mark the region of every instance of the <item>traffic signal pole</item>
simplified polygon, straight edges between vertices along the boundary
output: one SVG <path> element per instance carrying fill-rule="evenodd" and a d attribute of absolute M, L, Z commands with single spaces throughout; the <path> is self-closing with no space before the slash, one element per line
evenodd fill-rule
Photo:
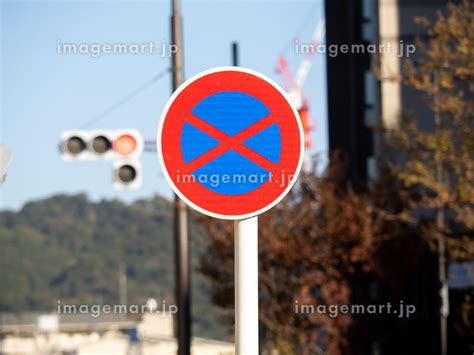
<path fill-rule="evenodd" d="M 176 287 L 176 300 L 178 308 L 177 317 L 177 327 L 178 355 L 190 355 L 191 340 L 190 277 L 189 244 L 188 239 L 188 232 L 187 209 L 186 204 L 175 194 L 174 217 L 175 257 Z M 183 60 L 182 27 L 179 0 L 172 0 L 171 33 L 172 45 L 176 45 L 177 51 L 172 51 L 172 84 L 173 92 L 180 86 L 183 81 Z"/>

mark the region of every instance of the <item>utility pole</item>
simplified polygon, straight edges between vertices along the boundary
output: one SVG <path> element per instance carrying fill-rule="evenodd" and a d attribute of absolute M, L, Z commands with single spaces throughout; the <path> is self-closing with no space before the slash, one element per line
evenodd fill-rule
<path fill-rule="evenodd" d="M 190 269 L 189 254 L 187 212 L 187 208 L 184 202 L 175 194 L 174 217 L 175 249 L 176 295 L 176 300 L 178 309 L 177 316 L 177 327 L 178 355 L 190 355 L 191 339 L 190 290 Z M 174 92 L 180 86 L 183 81 L 183 60 L 182 27 L 179 0 L 172 0 L 171 35 L 172 45 L 176 45 L 177 51 L 172 52 L 172 87 Z"/>
<path fill-rule="evenodd" d="M 437 210 L 436 219 L 436 224 L 438 231 L 438 261 L 440 289 L 440 353 L 442 355 L 447 355 L 447 337 L 447 320 L 449 313 L 449 291 L 446 272 L 446 248 L 444 236 L 444 207 L 440 206 Z M 442 122 L 439 110 L 439 82 L 438 73 L 434 73 L 433 77 L 435 86 L 434 103 L 435 125 L 437 133 L 442 128 Z M 444 175 L 442 162 L 440 162 L 438 157 L 436 160 L 436 181 L 439 185 L 443 183 L 443 175 Z"/>

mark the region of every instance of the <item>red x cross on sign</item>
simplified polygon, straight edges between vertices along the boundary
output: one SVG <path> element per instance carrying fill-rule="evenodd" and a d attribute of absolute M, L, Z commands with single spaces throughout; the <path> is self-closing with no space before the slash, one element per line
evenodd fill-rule
<path fill-rule="evenodd" d="M 191 113 L 184 120 L 219 141 L 220 144 L 187 164 L 185 167 L 185 172 L 190 173 L 228 151 L 232 149 L 260 166 L 273 174 L 277 174 L 277 166 L 269 160 L 246 146 L 242 144 L 245 140 L 253 136 L 276 122 L 272 113 L 233 136 L 230 136 L 203 120 Z"/>
<path fill-rule="evenodd" d="M 293 185 L 301 167 L 304 149 L 304 135 L 298 114 L 288 101 L 283 90 L 270 79 L 251 70 L 235 67 L 222 67 L 200 73 L 183 83 L 169 100 L 162 114 L 158 128 L 157 143 L 158 153 L 163 172 L 174 192 L 190 206 L 202 213 L 213 217 L 225 219 L 241 219 L 251 217 L 264 212 L 276 204 L 286 195 Z M 247 97 L 265 108 L 264 113 L 253 116 L 249 121 L 245 105 L 232 100 L 233 96 Z M 236 182 L 232 180 L 232 174 L 238 174 L 250 179 L 255 172 L 264 172 L 267 178 L 255 184 L 251 181 Z M 198 179 L 183 179 L 183 175 L 216 178 L 221 185 L 216 187 Z M 208 116 L 204 117 L 194 110 L 205 102 Z M 232 125 L 241 118 L 244 123 L 234 130 L 228 130 L 228 125 Z M 215 104 L 210 98 L 225 96 L 229 100 Z M 259 139 L 270 132 L 276 132 L 277 139 Z M 232 113 L 232 117 L 220 118 L 222 113 Z M 196 152 L 185 159 L 183 153 L 189 154 L 194 148 Z M 188 134 L 193 131 L 195 136 Z M 212 144 L 205 146 L 211 140 Z"/>

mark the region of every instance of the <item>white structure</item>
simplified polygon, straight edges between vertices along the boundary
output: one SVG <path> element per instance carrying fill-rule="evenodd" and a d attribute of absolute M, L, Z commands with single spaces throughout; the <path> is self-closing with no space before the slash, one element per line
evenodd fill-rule
<path fill-rule="evenodd" d="M 87 315 L 43 315 L 37 314 L 23 315 L 19 317 L 2 316 L 0 348 L 0 353 L 6 355 L 57 354 L 65 352 L 78 355 L 104 355 L 109 354 L 122 355 L 175 355 L 177 351 L 177 344 L 173 334 L 173 315 L 156 312 L 140 314 L 139 321 L 128 320 L 125 315 L 118 316 L 110 315 L 93 318 Z M 234 344 L 206 339 L 198 338 L 192 338 L 192 355 L 235 355 Z M 133 340 L 128 334 L 137 330 L 137 340 Z M 17 319 L 17 323 L 11 321 Z"/>
<path fill-rule="evenodd" d="M 7 171 L 11 158 L 11 153 L 9 149 L 4 145 L 0 144 L 0 184 L 4 182 Z"/>

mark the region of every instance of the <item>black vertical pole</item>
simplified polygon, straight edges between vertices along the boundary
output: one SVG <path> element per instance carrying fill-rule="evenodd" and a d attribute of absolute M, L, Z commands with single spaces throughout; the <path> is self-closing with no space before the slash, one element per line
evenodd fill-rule
<path fill-rule="evenodd" d="M 174 220 L 176 276 L 176 300 L 178 308 L 177 317 L 177 325 L 178 355 L 190 355 L 191 340 L 190 279 L 189 247 L 188 240 L 187 207 L 183 201 L 177 196 L 175 195 Z M 172 36 L 172 45 L 176 46 L 177 51 L 173 51 L 172 58 L 173 79 L 172 86 L 174 92 L 183 81 L 183 58 L 182 29 L 179 0 L 172 0 L 171 32 Z"/>
<path fill-rule="evenodd" d="M 235 66 L 239 66 L 239 62 L 238 58 L 239 52 L 238 54 L 239 47 L 238 49 L 238 44 L 237 42 L 233 42 L 232 45 L 232 65 Z"/>

